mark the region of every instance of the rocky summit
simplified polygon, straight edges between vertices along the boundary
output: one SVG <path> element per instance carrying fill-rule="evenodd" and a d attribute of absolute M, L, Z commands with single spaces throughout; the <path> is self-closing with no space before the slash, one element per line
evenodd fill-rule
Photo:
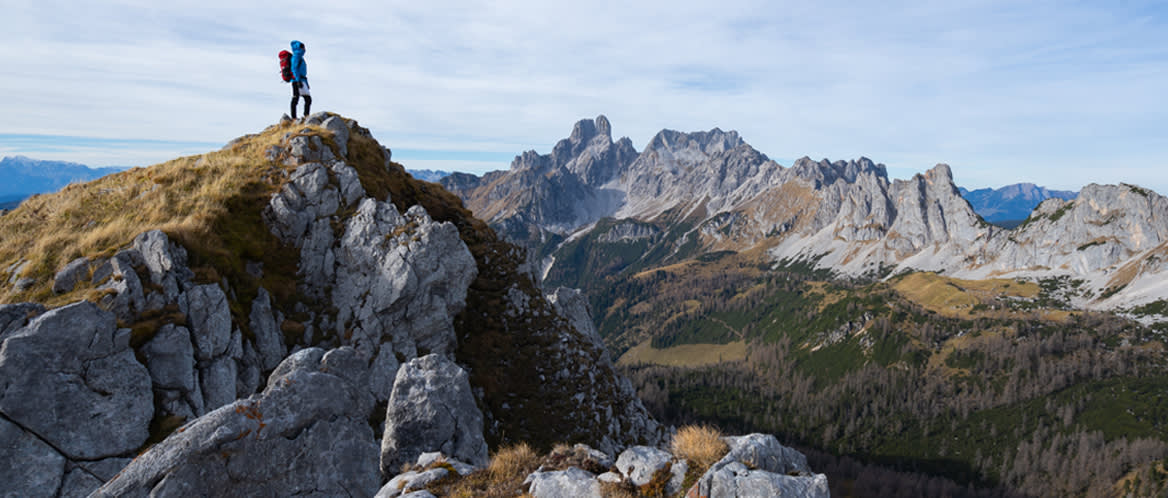
<path fill-rule="evenodd" d="M 671 434 L 650 417 L 627 379 L 619 376 L 595 329 L 585 298 L 575 289 L 540 290 L 523 250 L 500 239 L 439 185 L 415 180 L 356 121 L 320 112 L 301 122 L 286 121 L 231 142 L 222 150 L 125 172 L 31 199 L 0 219 L 0 296 L 0 478 L 5 496 L 391 496 L 404 490 L 446 489 L 455 473 L 469 480 L 484 474 L 493 451 L 521 443 L 546 451 L 556 443 L 586 443 L 594 461 L 606 461 L 619 482 L 653 480 L 656 454 Z M 671 481 L 669 490 L 703 496 L 745 496 L 759 490 L 792 490 L 793 496 L 825 495 L 824 476 L 812 474 L 801 455 L 760 435 L 728 440 L 727 456 L 683 489 Z M 606 119 L 581 124 L 550 158 L 524 155 L 519 169 L 541 175 L 563 170 L 561 187 L 611 181 L 635 157 L 628 139 L 612 142 Z M 599 484 L 589 469 L 534 470 L 522 487 L 537 496 L 566 496 Z M 590 194 L 580 211 L 556 211 L 548 204 L 561 193 L 546 191 L 525 201 L 566 227 L 592 221 L 593 205 L 609 205 L 601 193 Z M 692 149 L 722 153 L 743 147 L 732 135 Z"/>

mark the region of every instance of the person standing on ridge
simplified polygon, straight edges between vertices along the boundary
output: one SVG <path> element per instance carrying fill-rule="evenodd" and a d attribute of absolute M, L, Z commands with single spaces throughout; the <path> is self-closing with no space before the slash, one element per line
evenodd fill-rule
<path fill-rule="evenodd" d="M 304 55 L 306 50 L 304 44 L 297 40 L 292 40 L 291 45 L 292 50 L 291 69 L 293 78 L 292 84 L 291 116 L 295 121 L 297 114 L 297 108 L 300 97 L 304 97 L 304 117 L 308 117 L 310 110 L 312 100 L 309 85 L 307 78 L 307 69 Z"/>

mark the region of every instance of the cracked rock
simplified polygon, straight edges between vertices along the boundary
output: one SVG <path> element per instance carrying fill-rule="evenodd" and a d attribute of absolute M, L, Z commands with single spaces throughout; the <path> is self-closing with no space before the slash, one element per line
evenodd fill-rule
<path fill-rule="evenodd" d="M 482 434 L 483 422 L 481 413 L 475 403 L 466 372 L 457 365 L 440 355 L 432 354 L 407 362 L 399 368 L 387 408 L 386 426 L 381 445 L 381 469 L 386 476 L 394 475 L 403 463 L 412 463 L 423 453 L 436 451 L 478 467 L 486 466 L 487 460 L 487 446 Z"/>

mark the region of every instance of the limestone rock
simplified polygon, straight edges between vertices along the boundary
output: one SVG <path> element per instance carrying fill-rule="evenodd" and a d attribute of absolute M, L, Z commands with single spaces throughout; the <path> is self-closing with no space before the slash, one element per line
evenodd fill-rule
<path fill-rule="evenodd" d="M 475 404 L 466 372 L 441 355 L 432 354 L 409 361 L 399 368 L 387 409 L 386 426 L 381 447 L 381 469 L 387 475 L 391 475 L 404 463 L 414 462 L 421 453 L 437 451 L 475 466 L 485 466 L 487 462 L 487 447 L 482 434 L 483 422 L 481 412 Z"/>
<path fill-rule="evenodd" d="M 617 469 L 636 485 L 640 486 L 649 483 L 655 472 L 664 467 L 672 461 L 672 455 L 666 451 L 646 446 L 634 446 L 627 449 L 618 456 L 616 463 Z"/>
<path fill-rule="evenodd" d="M 196 388 L 195 381 L 195 368 L 194 351 L 190 338 L 189 331 L 184 327 L 168 324 L 160 328 L 153 338 L 144 345 L 142 350 L 146 358 L 147 367 L 154 385 L 164 389 L 176 389 L 186 392 L 191 392 Z"/>
<path fill-rule="evenodd" d="M 284 357 L 286 351 L 283 334 L 275 320 L 271 305 L 270 296 L 266 289 L 260 286 L 255 299 L 252 303 L 252 308 L 249 316 L 251 329 L 255 337 L 255 346 L 260 359 L 260 368 L 264 371 L 268 371 L 276 367 Z"/>
<path fill-rule="evenodd" d="M 66 264 L 54 277 L 53 292 L 57 294 L 62 294 L 73 290 L 77 283 L 81 281 L 88 276 L 89 263 L 89 259 L 84 257 L 80 257 Z"/>
<path fill-rule="evenodd" d="M 0 379 L 6 379 L 0 387 L 0 413 L 46 441 L 72 459 L 96 459 L 134 451 L 146 440 L 150 421 L 154 414 L 149 372 L 135 358 L 129 344 L 129 329 L 117 329 L 113 315 L 84 301 L 45 312 L 24 327 L 5 336 L 0 352 Z"/>
<path fill-rule="evenodd" d="M 347 157 L 347 149 L 349 138 L 349 127 L 344 118 L 337 116 L 330 116 L 320 124 L 329 131 L 333 133 L 334 138 L 340 157 Z"/>
<path fill-rule="evenodd" d="M 588 306 L 587 300 L 580 290 L 560 287 L 547 296 L 548 301 L 554 305 L 561 316 L 566 317 L 575 329 L 591 338 L 600 339 L 599 335 L 595 328 Z"/>
<path fill-rule="evenodd" d="M 16 303 L 0 305 L 0 340 L 2 340 L 5 334 L 25 326 L 31 318 L 44 312 L 44 306 L 37 303 Z"/>
<path fill-rule="evenodd" d="M 218 284 L 206 284 L 194 287 L 185 293 L 185 308 L 192 328 L 191 332 L 197 358 L 201 362 L 209 361 L 226 353 L 231 339 L 231 315 L 226 295 Z"/>
<path fill-rule="evenodd" d="M 571 467 L 562 471 L 538 472 L 531 474 L 528 478 L 530 484 L 529 493 L 536 498 L 573 498 L 600 497 L 600 485 L 594 474 L 575 467 Z"/>
<path fill-rule="evenodd" d="M 21 497 L 52 497 L 61 484 L 65 471 L 66 458 L 42 440 L 0 416 L 0 461 L 5 462 L 0 468 L 0 482 L 4 483 L 2 494 L 6 496 Z"/>
<path fill-rule="evenodd" d="M 783 446 L 771 435 L 752 434 L 744 436 L 722 438 L 730 447 L 729 452 L 709 469 L 687 493 L 688 497 L 711 496 L 789 496 L 825 498 L 830 496 L 825 475 L 813 473 L 807 465 L 805 456 L 793 449 Z"/>
<path fill-rule="evenodd" d="M 453 223 L 434 223 L 421 207 L 409 210 L 410 216 L 402 216 L 391 203 L 365 198 L 348 221 L 337 252 L 336 282 L 332 295 L 332 303 L 338 310 L 336 321 L 339 334 L 351 332 L 351 345 L 368 354 L 374 354 L 386 339 L 391 339 L 394 350 L 408 358 L 427 353 L 445 353 L 452 351 L 454 343 L 453 318 L 465 305 L 466 291 L 477 272 L 475 262 Z"/>
<path fill-rule="evenodd" d="M 117 496 L 189 496 L 193 494 L 244 496 L 289 496 L 303 494 L 322 496 L 372 496 L 378 491 L 377 447 L 373 434 L 360 408 L 368 403 L 364 387 L 354 385 L 346 379 L 347 372 L 322 372 L 322 365 L 308 360 L 325 357 L 323 350 L 306 350 L 288 365 L 280 364 L 264 392 L 220 408 L 188 424 L 135 460 L 93 495 L 98 497 Z"/>

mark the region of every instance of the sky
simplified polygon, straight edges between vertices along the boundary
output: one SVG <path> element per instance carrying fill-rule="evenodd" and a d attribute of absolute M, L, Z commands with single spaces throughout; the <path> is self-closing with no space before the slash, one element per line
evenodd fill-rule
<path fill-rule="evenodd" d="M 147 165 L 216 149 L 235 137 L 261 130 L 288 112 L 291 88 L 280 79 L 277 55 L 293 38 L 304 42 L 315 111 L 329 110 L 359 121 L 408 168 L 482 172 L 505 168 L 525 149 L 548 153 L 579 119 L 608 116 L 615 137 L 628 136 L 639 151 L 659 130 L 737 130 L 748 143 L 786 167 L 798 157 L 837 160 L 864 157 L 886 164 L 892 178 L 908 178 L 941 162 L 951 165 L 957 185 L 972 189 L 1025 182 L 1074 191 L 1089 183 L 1133 183 L 1168 194 L 1168 3 L 1125 1 L 1074 2 L 1022 1 L 868 2 L 704 1 L 346 1 L 314 2 L 5 0 L 0 18 L 0 156 L 21 155 L 101 166 Z"/>

